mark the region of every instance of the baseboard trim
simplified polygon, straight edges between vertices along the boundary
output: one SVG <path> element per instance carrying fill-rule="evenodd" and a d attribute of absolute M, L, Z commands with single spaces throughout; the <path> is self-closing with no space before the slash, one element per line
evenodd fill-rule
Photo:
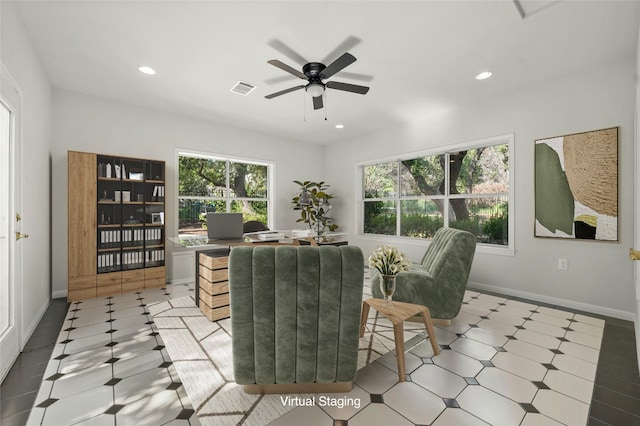
<path fill-rule="evenodd" d="M 20 342 L 20 351 L 21 353 L 26 344 L 38 325 L 42 319 L 46 311 L 50 304 L 50 300 L 47 300 L 47 303 L 43 303 L 35 317 L 33 321 L 29 324 L 28 328 L 24 329 L 24 334 L 20 337 L 22 337 L 22 342 Z"/>
<path fill-rule="evenodd" d="M 619 310 L 558 298 L 538 294 L 529 292 L 475 282 L 469 282 L 467 287 L 471 290 L 475 289 L 488 291 L 509 296 L 519 297 L 533 301 L 559 306 L 605 316 L 611 317 L 628 321 L 635 321 L 636 317 L 635 313 Z"/>
<path fill-rule="evenodd" d="M 193 283 L 195 279 L 191 278 L 182 278 L 184 279 L 168 280 L 166 284 L 176 285 Z"/>
<path fill-rule="evenodd" d="M 63 298 L 67 298 L 68 294 L 67 290 L 59 290 L 57 291 L 52 291 L 52 299 Z"/>

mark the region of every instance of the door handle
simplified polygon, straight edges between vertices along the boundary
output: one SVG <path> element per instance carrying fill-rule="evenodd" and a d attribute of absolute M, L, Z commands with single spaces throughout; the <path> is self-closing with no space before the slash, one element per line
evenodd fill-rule
<path fill-rule="evenodd" d="M 27 238 L 30 236 L 27 234 L 23 234 L 19 232 L 17 232 L 15 233 L 16 239 L 16 241 L 21 239 L 23 238 Z"/>
<path fill-rule="evenodd" d="M 640 251 L 635 250 L 631 248 L 629 250 L 629 255 L 631 260 L 640 260 Z"/>

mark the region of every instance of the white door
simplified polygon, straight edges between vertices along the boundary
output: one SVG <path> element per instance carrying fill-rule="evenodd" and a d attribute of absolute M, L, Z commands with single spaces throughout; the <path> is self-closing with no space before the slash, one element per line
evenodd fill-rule
<path fill-rule="evenodd" d="M 635 324 L 636 342 L 638 362 L 640 368 L 640 86 L 637 86 L 636 101 L 635 133 L 634 137 L 635 147 L 635 153 L 634 190 L 635 196 L 634 209 L 635 213 L 634 218 L 634 248 L 630 249 L 630 256 L 634 263 L 634 273 L 636 300 L 636 319 Z"/>
<path fill-rule="evenodd" d="M 22 236 L 19 217 L 21 190 L 19 143 L 20 139 L 20 102 L 21 98 L 19 90 L 5 70 L 0 68 L 0 83 L 0 381 L 3 380 L 22 348 L 21 323 L 21 303 L 22 241 L 16 236 Z"/>
<path fill-rule="evenodd" d="M 636 319 L 635 324 L 636 342 L 638 362 L 640 368 L 640 86 L 637 86 L 636 101 L 635 134 L 635 174 L 634 179 L 635 185 L 634 189 L 635 195 L 634 211 L 635 209 L 634 222 L 635 231 L 634 236 L 634 248 L 631 249 L 630 254 L 631 259 L 634 260 L 634 275 L 636 295 Z"/>

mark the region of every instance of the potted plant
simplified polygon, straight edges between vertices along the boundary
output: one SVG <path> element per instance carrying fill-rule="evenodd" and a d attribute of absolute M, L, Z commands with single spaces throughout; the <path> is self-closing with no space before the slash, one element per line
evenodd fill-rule
<path fill-rule="evenodd" d="M 319 241 L 325 232 L 329 231 L 332 232 L 339 228 L 327 214 L 332 207 L 330 200 L 335 197 L 327 192 L 328 186 L 325 182 L 299 181 L 294 181 L 300 188 L 300 194 L 292 198 L 293 209 L 300 212 L 300 217 L 296 222 L 307 223 L 311 232 L 315 232 L 315 236 Z"/>

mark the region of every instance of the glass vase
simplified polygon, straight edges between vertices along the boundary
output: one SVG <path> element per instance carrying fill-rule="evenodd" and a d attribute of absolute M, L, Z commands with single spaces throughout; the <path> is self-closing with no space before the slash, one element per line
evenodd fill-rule
<path fill-rule="evenodd" d="M 396 285 L 396 275 L 382 275 L 380 283 L 380 289 L 384 298 L 384 302 L 383 306 L 393 306 L 392 301 L 392 297 L 395 291 Z"/>

